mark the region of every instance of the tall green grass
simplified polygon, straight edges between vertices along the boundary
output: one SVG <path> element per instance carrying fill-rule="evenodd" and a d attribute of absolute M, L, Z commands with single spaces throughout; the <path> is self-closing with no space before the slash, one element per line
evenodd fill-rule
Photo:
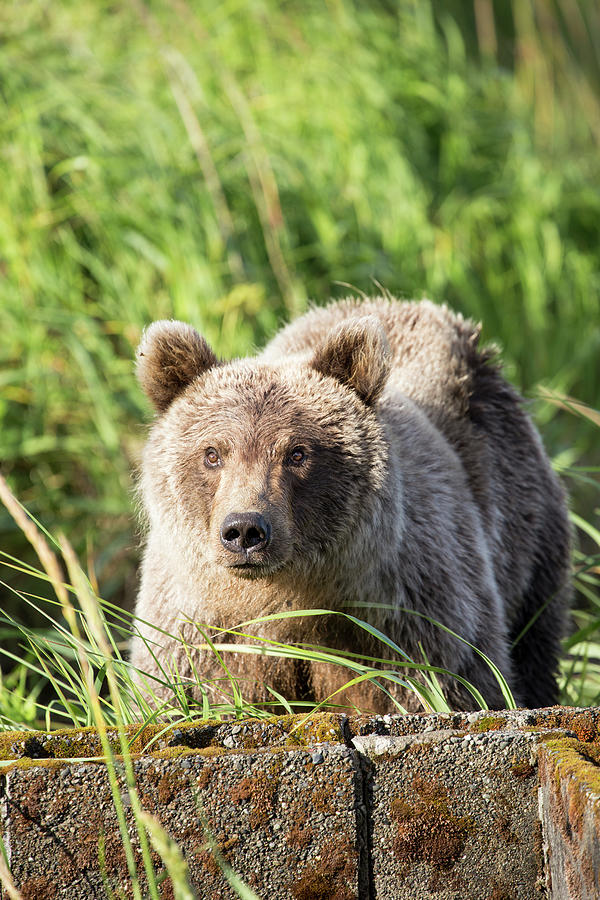
<path fill-rule="evenodd" d="M 148 410 L 133 377 L 132 357 L 143 326 L 154 318 L 175 316 L 193 322 L 224 356 L 248 353 L 309 302 L 356 289 L 373 293 L 379 283 L 401 296 L 430 295 L 484 321 L 484 336 L 503 344 L 509 373 L 529 395 L 541 381 L 549 392 L 599 406 L 600 201 L 598 7 L 587 0 L 526 0 L 509 4 L 394 1 L 375 4 L 259 1 L 211 3 L 206 0 L 70 0 L 48 4 L 25 0 L 2 7 L 0 52 L 0 456 L 2 470 L 25 505 L 54 532 L 66 532 L 107 601 L 121 602 L 135 595 L 139 538 L 132 523 L 132 474 L 138 461 Z M 547 401 L 537 408 L 546 441 L 560 468 L 596 466 L 596 431 Z M 0 512 L 0 547 L 31 565 L 31 552 L 9 516 Z M 31 626 L 44 627 L 7 589 L 1 603 Z M 594 523 L 589 488 L 573 483 L 576 511 Z M 28 590 L 26 576 L 13 570 L 10 587 Z"/>
<path fill-rule="evenodd" d="M 139 620 L 98 597 L 65 537 L 58 542 L 24 510 L 0 475 L 0 500 L 33 548 L 43 569 L 26 566 L 0 550 L 0 572 L 20 570 L 29 578 L 30 590 L 14 592 L 23 606 L 30 606 L 45 620 L 46 628 L 36 631 L 21 625 L 10 613 L 0 611 L 0 626 L 21 643 L 16 653 L 6 646 L 0 648 L 0 660 L 15 664 L 8 681 L 0 681 L 0 729 L 42 726 L 48 731 L 61 725 L 115 727 L 156 720 L 173 721 L 270 715 L 274 710 L 289 713 L 339 708 L 341 692 L 369 680 L 387 695 L 391 707 L 406 712 L 392 694 L 398 686 L 415 694 L 426 711 L 450 711 L 437 676 L 452 674 L 429 663 L 428 659 L 413 660 L 396 643 L 372 625 L 349 613 L 315 609 L 302 612 L 281 612 L 240 623 L 226 630 L 194 622 L 197 637 L 193 645 L 176 635 L 167 635 L 170 642 L 180 643 L 188 656 L 197 647 L 216 656 L 221 674 L 208 682 L 201 672 L 181 673 L 159 649 L 165 633 L 157 626 L 152 638 L 144 638 L 149 656 L 154 656 L 159 674 L 149 679 L 126 660 L 126 649 Z M 348 682 L 318 704 L 286 698 L 270 687 L 271 700 L 257 706 L 247 699 L 254 686 L 231 674 L 228 664 L 231 653 L 324 663 L 344 669 Z M 287 644 L 254 636 L 255 627 L 283 619 L 333 615 L 347 619 L 379 644 L 386 658 L 347 653 L 309 644 Z M 501 672 L 475 648 L 493 670 L 504 695 L 507 708 L 514 708 L 514 698 Z M 484 696 L 461 676 L 453 675 L 472 694 L 475 707 L 487 708 Z M 39 581 L 50 584 L 56 599 L 46 601 L 34 592 Z M 188 686 L 202 700 L 190 702 Z M 62 569 L 68 572 L 68 583 L 63 578 Z"/>

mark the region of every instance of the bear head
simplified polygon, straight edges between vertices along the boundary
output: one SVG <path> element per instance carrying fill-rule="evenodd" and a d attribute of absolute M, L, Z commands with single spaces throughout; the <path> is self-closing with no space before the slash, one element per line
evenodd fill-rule
<path fill-rule="evenodd" d="M 389 372 L 391 354 L 379 319 L 371 316 L 347 320 L 307 351 L 266 363 L 260 357 L 220 362 L 207 343 L 191 326 L 175 321 L 157 321 L 145 331 L 137 356 L 138 379 L 158 413 L 145 451 L 141 482 L 145 505 L 153 529 L 195 569 L 207 564 L 227 570 L 232 576 L 250 578 L 270 576 L 284 567 L 306 572 L 327 560 L 330 550 L 351 560 L 353 547 L 360 544 L 361 523 L 369 518 L 386 481 L 387 447 L 376 409 Z"/>

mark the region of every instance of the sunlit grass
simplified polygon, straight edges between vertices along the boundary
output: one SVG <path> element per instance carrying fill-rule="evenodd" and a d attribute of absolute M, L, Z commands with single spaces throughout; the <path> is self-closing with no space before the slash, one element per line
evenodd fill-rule
<path fill-rule="evenodd" d="M 564 653 L 560 669 L 561 703 L 574 706 L 600 706 L 600 529 L 573 513 L 572 520 L 577 529 L 587 537 L 592 549 L 585 553 L 576 547 L 574 551 L 574 582 L 580 597 L 585 598 L 587 605 L 572 610 L 573 630 L 564 643 Z M 598 474 L 597 470 L 582 469 L 577 472 L 577 477 L 585 479 Z"/>
<path fill-rule="evenodd" d="M 402 648 L 374 626 L 349 613 L 314 609 L 299 613 L 287 611 L 262 617 L 225 629 L 194 623 L 199 639 L 194 643 L 177 635 L 167 635 L 169 640 L 183 645 L 192 661 L 193 651 L 209 652 L 217 658 L 223 675 L 207 683 L 200 672 L 180 673 L 159 648 L 165 631 L 155 627 L 156 639 L 145 639 L 148 656 L 155 660 L 159 674 L 150 678 L 136 671 L 125 657 L 130 637 L 137 626 L 135 617 L 98 598 L 69 544 L 64 537 L 57 544 L 71 583 L 63 581 L 58 557 L 48 542 L 53 539 L 39 528 L 0 477 L 0 498 L 36 550 L 44 570 L 20 564 L 0 551 L 0 565 L 27 572 L 31 580 L 51 581 L 57 597 L 52 602 L 15 590 L 23 606 L 32 606 L 48 627 L 36 633 L 21 625 L 8 613 L 0 613 L 0 626 L 20 637 L 20 650 L 1 649 L 2 656 L 16 664 L 8 682 L 0 683 L 7 704 L 0 708 L 0 726 L 13 728 L 20 715 L 23 725 L 39 725 L 41 718 L 48 731 L 59 721 L 76 727 L 93 724 L 116 726 L 121 734 L 125 725 L 137 721 L 148 722 L 157 718 L 178 721 L 194 718 L 217 718 L 247 715 L 266 715 L 282 706 L 290 714 L 300 708 L 294 698 L 286 698 L 270 688 L 273 701 L 258 705 L 245 699 L 243 680 L 232 676 L 227 664 L 228 653 L 249 654 L 341 666 L 349 676 L 344 686 L 311 708 L 337 708 L 337 695 L 367 680 L 376 683 L 400 713 L 406 711 L 394 698 L 393 685 L 415 692 L 426 710 L 449 711 L 437 676 L 453 674 L 424 661 L 410 659 Z M 388 656 L 378 657 L 348 653 L 306 644 L 290 645 L 252 635 L 252 628 L 283 619 L 333 615 L 345 618 L 377 641 Z M 493 670 L 501 686 L 508 708 L 515 704 L 507 684 L 492 662 L 483 657 Z M 476 704 L 485 709 L 485 698 L 461 676 L 453 675 L 472 695 Z M 201 704 L 189 702 L 189 687 L 202 694 Z M 49 702 L 39 699 L 44 684 L 53 693 Z M 172 701 L 158 700 L 166 691 L 172 693 Z M 433 625 L 453 634 L 439 622 Z M 28 675 L 36 680 L 30 689 Z"/>
<path fill-rule="evenodd" d="M 449 711 L 437 675 L 453 676 L 471 692 L 476 705 L 486 709 L 485 698 L 464 679 L 430 663 L 410 659 L 403 650 L 373 626 L 350 614 L 311 610 L 300 613 L 282 613 L 245 622 L 236 627 L 221 629 L 196 623 L 197 641 L 168 634 L 156 627 L 154 639 L 145 638 L 148 655 L 157 661 L 159 675 L 147 676 L 134 669 L 125 657 L 129 638 L 138 620 L 96 597 L 81 569 L 76 568 L 69 549 L 70 569 L 80 583 L 75 587 L 66 585 L 70 598 L 67 605 L 19 594 L 22 604 L 31 606 L 48 621 L 48 628 L 34 632 L 19 624 L 7 614 L 0 614 L 0 623 L 20 642 L 17 652 L 1 648 L 2 658 L 15 666 L 10 675 L 0 683 L 0 728 L 79 727 L 96 724 L 97 710 L 89 704 L 92 687 L 104 720 L 110 726 L 162 720 L 174 722 L 247 716 L 267 716 L 283 710 L 291 714 L 308 709 L 306 701 L 294 701 L 269 688 L 273 700 L 258 705 L 249 699 L 254 685 L 230 674 L 227 657 L 232 653 L 330 664 L 347 670 L 347 682 L 334 693 L 310 708 L 345 709 L 337 695 L 365 681 L 374 681 L 400 713 L 406 711 L 394 698 L 394 685 L 415 692 L 426 711 Z M 290 617 L 342 616 L 378 640 L 385 655 L 379 657 L 347 653 L 307 644 L 289 645 L 253 635 L 252 627 Z M 202 651 L 214 654 L 220 663 L 221 674 L 206 681 L 200 672 L 181 674 L 160 651 L 161 639 L 165 637 L 192 653 Z M 500 672 L 496 672 L 509 708 L 515 703 Z M 200 701 L 190 701 L 191 690 L 202 695 Z M 31 579 L 43 577 L 43 573 L 30 570 Z M 75 601 L 84 599 L 83 610 Z M 142 690 L 139 675 L 145 677 Z M 161 698 L 170 693 L 169 702 Z"/>
<path fill-rule="evenodd" d="M 599 17 L 590 4 L 558 0 L 551 6 L 534 0 L 512 5 L 514 70 L 497 63 L 506 39 L 484 19 L 475 35 L 463 27 L 457 3 L 329 4 L 213 4 L 203 0 L 152 3 L 24 2 L 3 9 L 0 138 L 0 327 L 3 335 L 0 383 L 0 457 L 22 502 L 54 532 L 68 533 L 81 560 L 89 549 L 104 599 L 118 601 L 134 594 L 137 545 L 131 517 L 132 476 L 142 446 L 147 408 L 133 377 L 132 357 L 143 326 L 153 319 L 175 317 L 193 322 L 224 357 L 249 353 L 304 304 L 355 289 L 373 293 L 378 283 L 402 297 L 428 295 L 484 322 L 484 337 L 502 343 L 509 373 L 527 393 L 537 382 L 597 407 L 599 391 L 600 199 L 596 75 L 592 39 Z M 546 404 L 540 410 L 551 455 L 570 450 L 570 464 L 591 462 L 590 426 Z M 20 559 L 29 559 L 21 533 L 0 514 L 0 546 Z M 582 55 L 572 52 L 576 35 L 581 39 Z M 477 3 L 478 16 L 495 4 Z"/>

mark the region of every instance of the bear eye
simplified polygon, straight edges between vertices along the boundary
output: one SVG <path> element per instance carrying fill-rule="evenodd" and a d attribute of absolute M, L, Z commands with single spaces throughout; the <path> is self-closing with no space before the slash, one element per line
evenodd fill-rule
<path fill-rule="evenodd" d="M 205 465 L 208 467 L 216 467 L 220 465 L 221 461 L 220 455 L 214 447 L 210 447 L 205 450 Z"/>
<path fill-rule="evenodd" d="M 307 458 L 307 454 L 304 448 L 300 446 L 293 448 L 289 454 L 288 459 L 289 463 L 295 466 L 300 466 L 304 463 Z"/>

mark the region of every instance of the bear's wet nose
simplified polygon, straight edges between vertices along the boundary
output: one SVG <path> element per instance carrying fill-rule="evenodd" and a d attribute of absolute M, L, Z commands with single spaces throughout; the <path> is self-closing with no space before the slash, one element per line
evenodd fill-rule
<path fill-rule="evenodd" d="M 235 512 L 230 514 L 223 520 L 220 530 L 221 542 L 226 549 L 233 553 L 250 552 L 266 548 L 270 540 L 271 528 L 269 522 L 260 514 L 256 512 L 240 513 Z"/>

